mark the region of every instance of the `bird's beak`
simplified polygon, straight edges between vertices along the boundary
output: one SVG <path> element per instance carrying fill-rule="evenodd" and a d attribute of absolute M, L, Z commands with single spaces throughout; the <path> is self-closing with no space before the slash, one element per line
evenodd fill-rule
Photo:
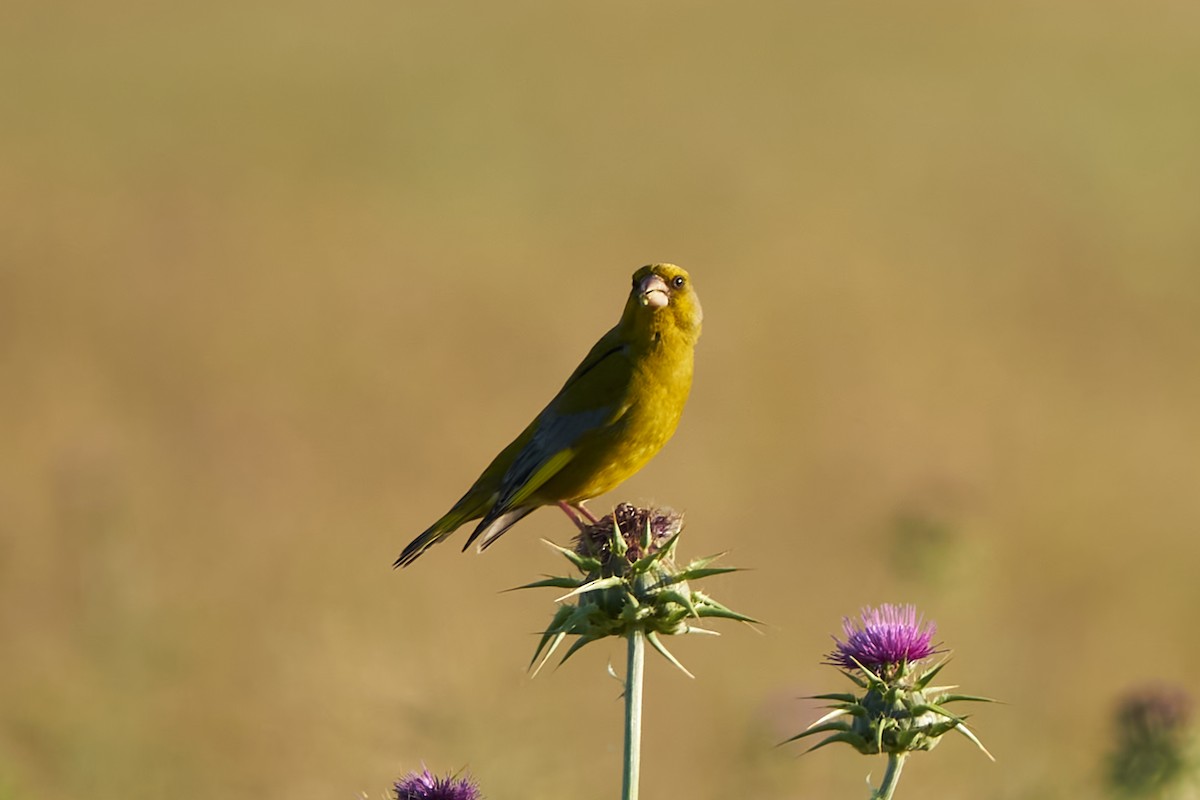
<path fill-rule="evenodd" d="M 654 308 L 660 308 L 667 305 L 669 301 L 669 291 L 666 282 L 659 276 L 655 274 L 650 274 L 639 282 L 637 289 L 640 301 L 643 306 Z"/>

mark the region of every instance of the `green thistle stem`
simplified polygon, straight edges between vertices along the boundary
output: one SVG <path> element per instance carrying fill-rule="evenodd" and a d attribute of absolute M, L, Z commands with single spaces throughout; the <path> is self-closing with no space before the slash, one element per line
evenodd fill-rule
<path fill-rule="evenodd" d="M 636 627 L 627 634 L 627 664 L 625 693 L 625 734 L 622 800 L 637 800 L 640 769 L 641 722 L 645 645 L 645 635 L 640 627 Z"/>
<path fill-rule="evenodd" d="M 891 800 L 901 773 L 907 753 L 891 753 L 888 757 L 888 765 L 879 789 L 872 796 L 873 800 Z"/>

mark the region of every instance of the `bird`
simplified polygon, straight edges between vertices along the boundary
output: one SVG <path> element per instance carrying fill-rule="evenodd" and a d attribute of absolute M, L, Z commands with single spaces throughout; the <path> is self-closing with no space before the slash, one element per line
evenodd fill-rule
<path fill-rule="evenodd" d="M 600 338 L 541 412 L 488 466 L 451 509 L 408 544 L 392 566 L 405 567 L 467 522 L 479 521 L 462 549 L 477 541 L 480 553 L 520 520 L 541 506 L 557 505 L 580 527 L 598 521 L 583 503 L 617 487 L 647 464 L 674 434 L 686 403 L 693 379 L 694 349 L 701 332 L 702 310 L 688 272 L 675 264 L 657 263 L 641 267 L 632 275 L 632 286 L 618 323 Z"/>

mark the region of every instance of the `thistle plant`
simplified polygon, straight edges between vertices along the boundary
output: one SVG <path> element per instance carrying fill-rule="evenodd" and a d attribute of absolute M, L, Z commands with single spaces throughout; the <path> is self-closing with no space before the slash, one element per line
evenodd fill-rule
<path fill-rule="evenodd" d="M 1107 784 L 1111 795 L 1120 798 L 1152 798 L 1156 800 L 1177 800 L 1200 798 L 1200 754 L 1197 750 L 1197 731 L 1193 723 L 1193 701 L 1183 688 L 1164 685 L 1150 685 L 1132 690 L 1119 699 L 1114 716 L 1114 746 L 1107 763 Z"/>
<path fill-rule="evenodd" d="M 393 787 L 394 800 L 483 800 L 476 783 L 468 777 L 461 778 L 456 776 L 436 777 L 423 767 L 420 772 L 411 772 L 396 782 Z"/>
<path fill-rule="evenodd" d="M 835 743 L 846 743 L 865 755 L 887 754 L 888 763 L 883 779 L 872 800 L 891 800 L 908 754 L 923 750 L 932 750 L 944 734 L 955 730 L 973 742 L 988 758 L 993 758 L 965 722 L 965 718 L 946 709 L 946 705 L 967 701 L 993 702 L 987 698 L 955 693 L 956 686 L 930 686 L 931 682 L 947 662 L 945 658 L 930 666 L 928 660 L 942 651 L 933 642 L 937 626 L 918 616 L 915 607 L 885 604 L 877 608 L 864 608 L 858 621 L 843 618 L 844 641 L 834 637 L 835 649 L 827 655 L 825 663 L 839 668 L 859 691 L 816 695 L 813 699 L 829 700 L 829 712 L 787 742 L 822 733 L 829 734 L 807 752 Z"/>
<path fill-rule="evenodd" d="M 518 588 L 550 587 L 570 590 L 556 600 L 561 604 L 541 638 L 530 665 L 536 675 L 568 636 L 576 637 L 563 656 L 560 664 L 590 643 L 609 637 L 623 637 L 627 643 L 627 666 L 625 680 L 625 738 L 622 800 L 634 800 L 638 797 L 641 716 L 645 643 L 649 642 L 656 651 L 691 678 L 692 674 L 663 646 L 662 637 L 692 633 L 718 635 L 695 624 L 699 619 L 713 617 L 749 622 L 756 621 L 730 609 L 691 586 L 693 582 L 712 575 L 733 572 L 735 568 L 709 566 L 720 556 L 697 559 L 680 568 L 676 562 L 676 548 L 683 526 L 683 516 L 666 508 L 640 508 L 620 503 L 613 513 L 590 525 L 583 525 L 572 549 L 548 543 L 574 566 L 579 575 L 546 578 Z"/>

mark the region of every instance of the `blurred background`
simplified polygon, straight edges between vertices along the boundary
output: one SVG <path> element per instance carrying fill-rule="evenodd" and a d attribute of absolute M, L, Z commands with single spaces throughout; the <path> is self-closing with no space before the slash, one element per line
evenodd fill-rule
<path fill-rule="evenodd" d="M 883 764 L 837 748 L 796 759 L 800 746 L 773 747 L 819 714 L 802 696 L 850 685 L 822 661 L 843 616 L 880 602 L 917 602 L 955 653 L 945 678 L 1008 703 L 972 709 L 995 765 L 958 736 L 905 770 L 905 796 L 1066 799 L 1096 788 L 1114 697 L 1133 683 L 1200 679 L 1200 538 L 1200 6 L 1189 2 L 608 2 L 122 2 L 105 3 L 7 2 L 0 45 L 0 798 L 377 798 L 406 769 L 470 770 L 491 798 L 613 798 L 619 791 L 621 688 L 604 671 L 623 651 L 603 643 L 531 681 L 525 667 L 554 610 L 553 591 L 500 593 L 566 565 L 538 539 L 567 542 L 574 531 L 560 513 L 539 511 L 483 556 L 458 553 L 464 532 L 399 574 L 390 568 L 401 547 L 442 513 L 540 407 L 619 312 L 634 268 L 671 260 L 690 269 L 706 312 L 692 399 L 675 439 L 648 468 L 592 508 L 623 501 L 667 503 L 688 513 L 683 556 L 730 550 L 725 562 L 752 570 L 709 580 L 713 595 L 768 624 L 672 644 L 696 681 L 654 658 L 648 668 L 644 797 L 860 797 Z"/>

